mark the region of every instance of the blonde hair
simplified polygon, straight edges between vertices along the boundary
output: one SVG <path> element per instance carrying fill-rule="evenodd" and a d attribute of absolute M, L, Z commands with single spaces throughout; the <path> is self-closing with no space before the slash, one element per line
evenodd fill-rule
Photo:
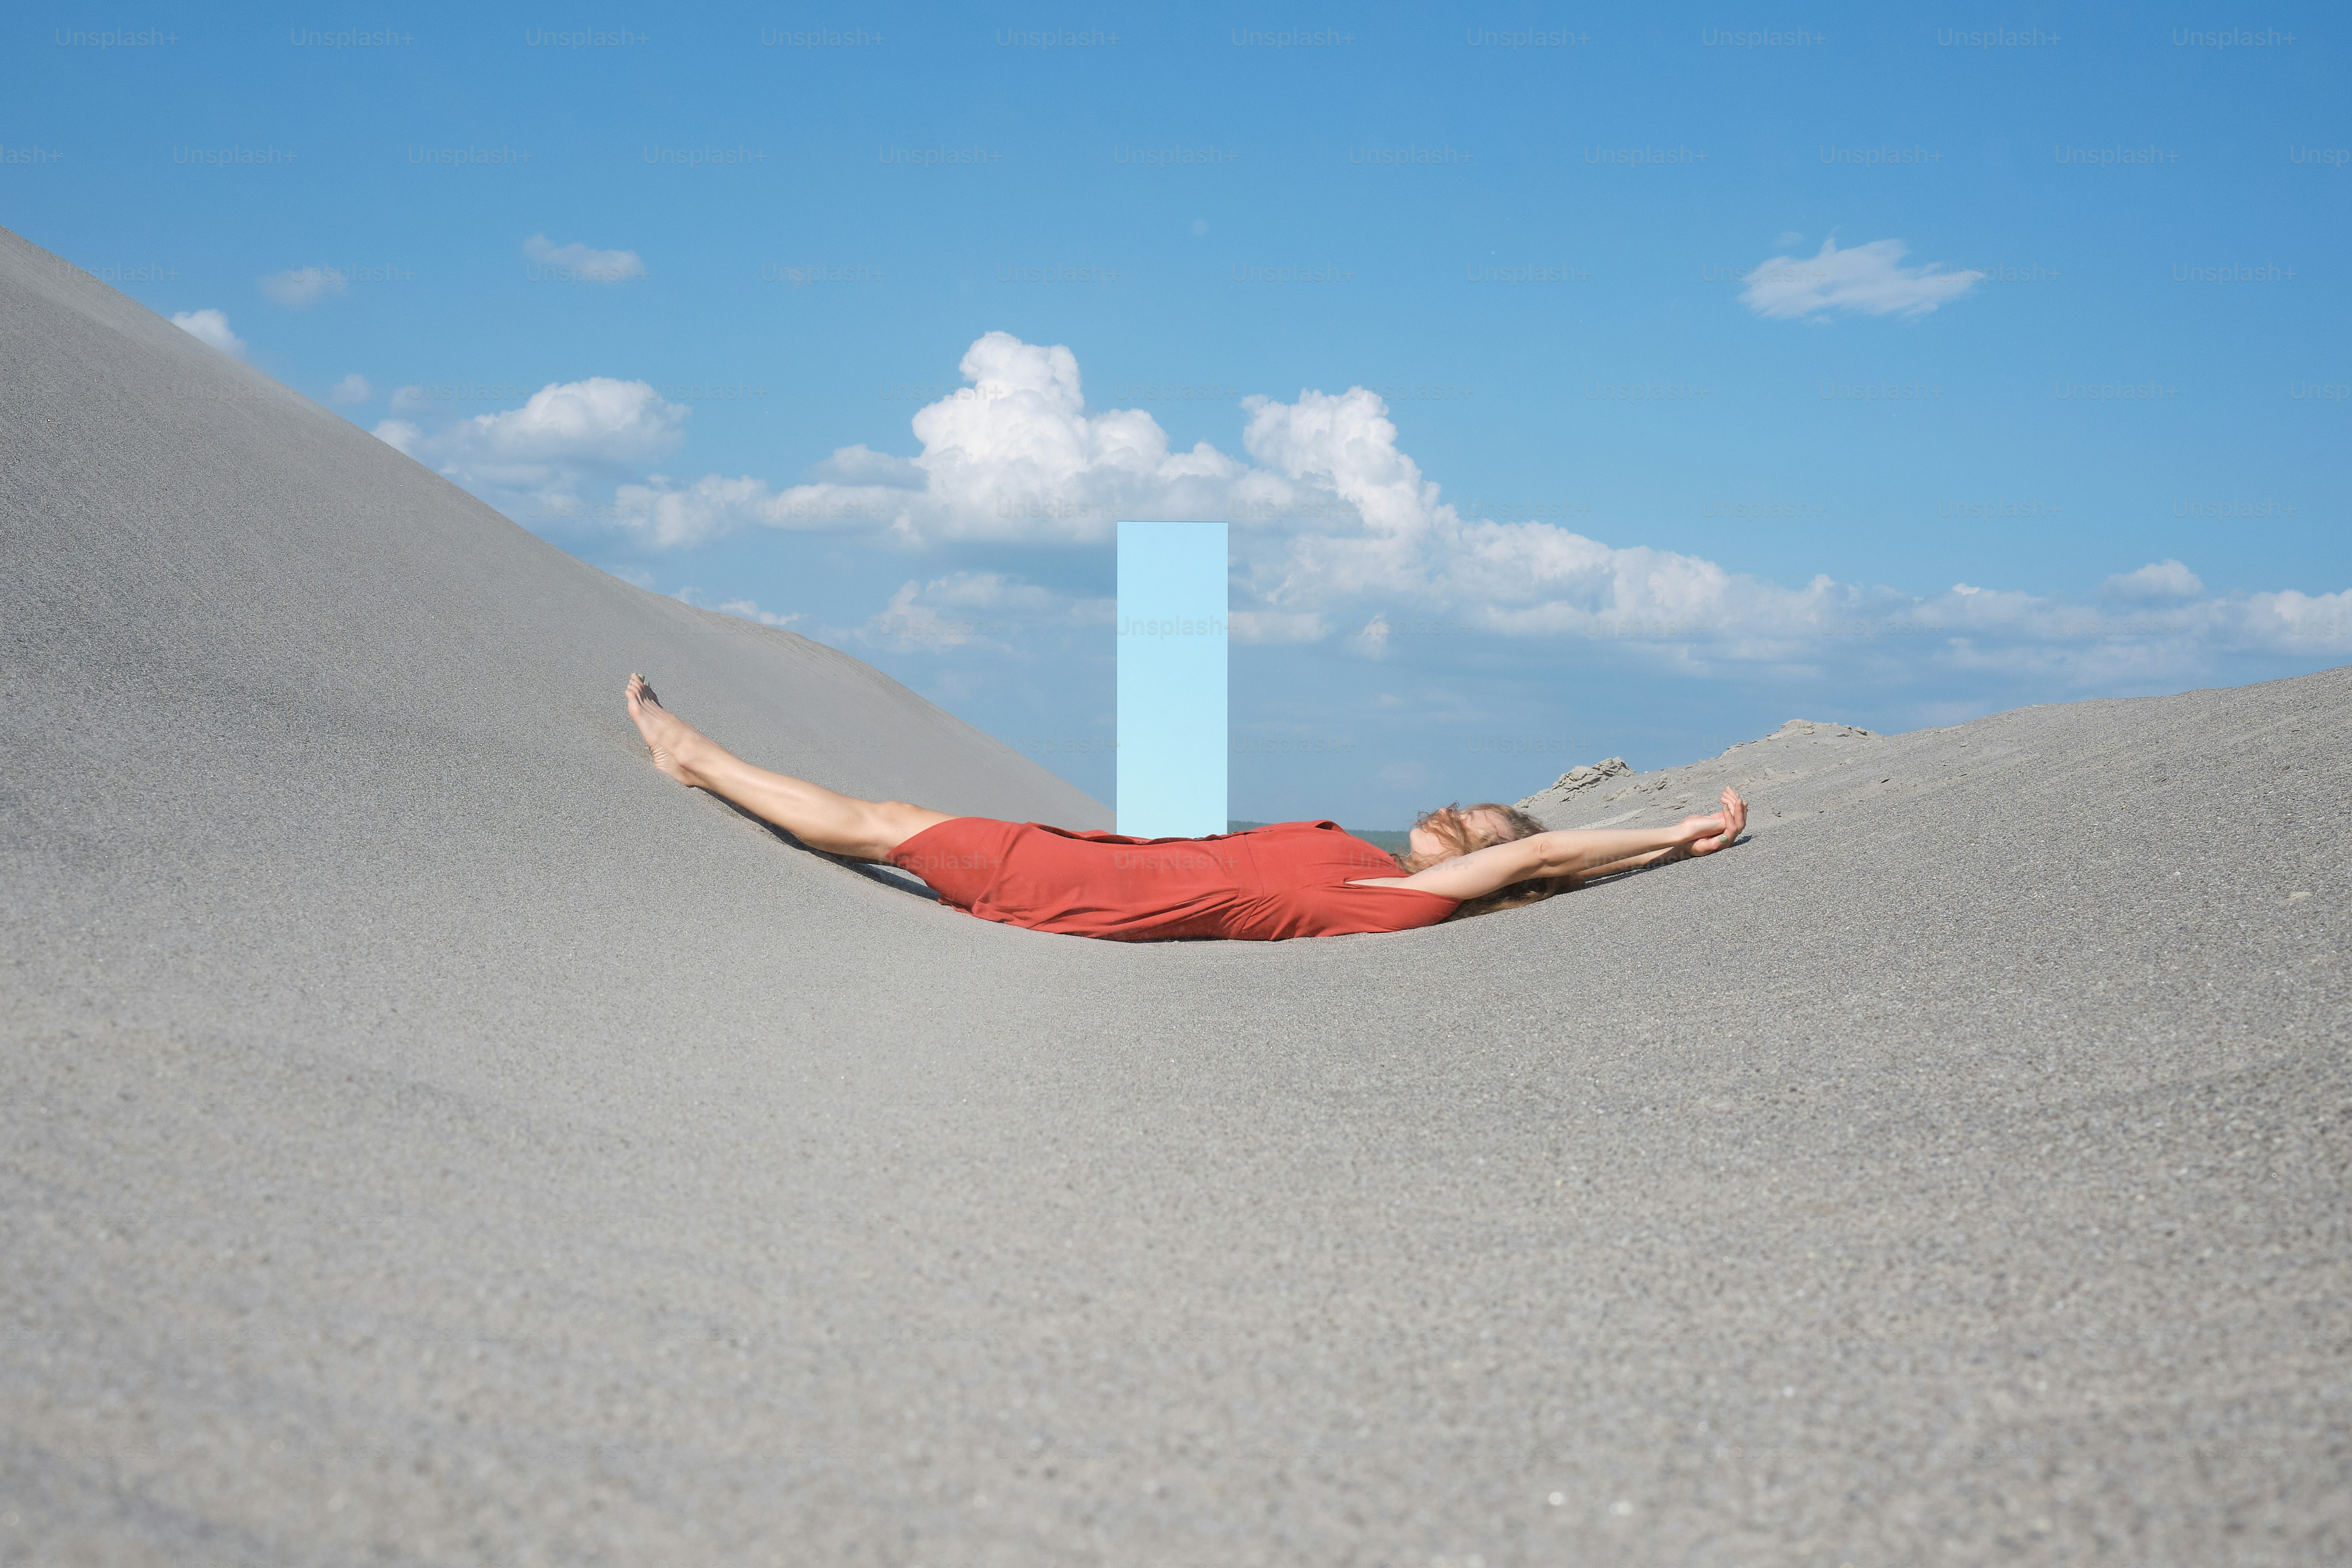
<path fill-rule="evenodd" d="M 1423 814 L 1412 826 L 1435 837 L 1444 847 L 1441 853 L 1427 855 L 1413 850 L 1399 860 L 1409 876 L 1448 859 L 1502 843 L 1516 841 L 1547 830 L 1538 818 L 1517 807 L 1487 801 L 1465 807 L 1454 803 Z M 1448 919 L 1456 920 L 1535 903 L 1574 887 L 1573 878 L 1529 878 L 1462 903 Z"/>

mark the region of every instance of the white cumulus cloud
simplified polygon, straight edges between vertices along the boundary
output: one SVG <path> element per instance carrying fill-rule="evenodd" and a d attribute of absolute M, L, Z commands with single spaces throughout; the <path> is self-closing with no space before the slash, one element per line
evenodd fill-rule
<path fill-rule="evenodd" d="M 379 436 L 467 482 L 533 498 L 552 515 L 610 526 L 646 549 L 688 547 L 751 527 L 840 531 L 903 551 L 945 542 L 1101 543 L 1121 518 L 1228 521 L 1234 557 L 1231 634 L 1243 644 L 1316 643 L 1344 635 L 1348 650 L 1377 659 L 1433 634 L 1607 640 L 1662 667 L 1698 675 L 1736 667 L 1790 675 L 1868 667 L 2018 671 L 2079 688 L 2177 678 L 2219 652 L 2352 652 L 2352 593 L 2208 595 L 2194 572 L 2168 560 L 2113 577 L 2084 603 L 1964 584 L 1927 595 L 1819 576 L 1794 587 L 1736 573 L 1695 554 L 1607 542 L 1549 522 L 1466 517 L 1412 459 L 1382 398 L 1362 387 L 1243 400 L 1240 457 L 1204 442 L 1180 452 L 1147 412 L 1087 409 L 1075 355 L 991 331 L 962 357 L 965 386 L 913 416 L 914 457 L 852 445 L 813 468 L 810 482 L 777 488 L 757 476 L 618 479 L 608 506 L 580 499 L 586 479 L 669 451 L 680 439 L 686 409 L 662 402 L 646 384 L 601 379 L 546 387 L 521 407 L 426 431 L 398 418 L 379 425 Z M 1023 628 L 1075 624 L 1109 602 L 1067 600 L 997 573 L 965 573 L 904 584 L 880 615 L 843 635 L 893 648 L 1015 645 Z"/>
<path fill-rule="evenodd" d="M 532 236 L 523 246 L 524 255 L 548 276 L 568 282 L 619 282 L 646 275 L 646 268 L 635 251 L 594 249 L 577 242 L 562 246 L 553 245 L 543 234 Z"/>
<path fill-rule="evenodd" d="M 340 405 L 367 402 L 373 395 L 373 389 L 365 376 L 357 373 L 351 373 L 331 388 L 327 395 L 329 402 Z"/>
<path fill-rule="evenodd" d="M 404 455 L 414 458 L 420 456 L 416 449 L 424 436 L 420 427 L 411 422 L 398 419 L 386 419 L 379 422 L 373 428 L 371 434 Z"/>
<path fill-rule="evenodd" d="M 428 432 L 411 421 L 387 418 L 374 428 L 378 437 L 466 485 L 485 489 L 509 501 L 525 499 L 537 517 L 575 516 L 584 509 L 577 495 L 583 481 L 599 473 L 611 474 L 668 453 L 681 441 L 688 408 L 666 401 L 646 382 L 594 377 L 544 386 L 519 408 L 466 418 Z"/>
<path fill-rule="evenodd" d="M 346 279 L 342 273 L 331 268 L 310 266 L 266 276 L 259 280 L 263 292 L 275 302 L 290 309 L 303 309 L 330 295 L 342 295 L 346 290 Z"/>
<path fill-rule="evenodd" d="M 759 479 L 712 475 L 692 483 L 624 486 L 614 501 L 618 521 L 649 545 L 661 549 L 698 543 L 752 526 L 875 531 L 909 548 L 939 541 L 1092 542 L 1108 539 L 1120 519 L 1223 517 L 1234 505 L 1276 505 L 1298 488 L 1247 467 L 1202 441 L 1188 451 L 1171 451 L 1167 433 L 1140 410 L 1086 411 L 1076 356 L 1065 346 L 1033 346 L 1000 331 L 974 342 L 960 364 L 968 385 L 917 412 L 910 425 L 922 450 L 911 458 L 889 457 L 861 445 L 843 448 L 816 468 L 814 482 L 775 489 Z"/>
<path fill-rule="evenodd" d="M 1800 319 L 1825 311 L 1843 310 L 1872 315 L 1918 315 L 1929 312 L 1967 292 L 1986 275 L 1979 271 L 1946 272 L 1938 263 L 1906 268 L 1901 264 L 1908 247 L 1890 237 L 1841 251 L 1832 238 L 1825 238 L 1819 252 L 1810 259 L 1777 255 L 1746 274 L 1742 301 L 1759 315 L 1770 319 Z"/>
<path fill-rule="evenodd" d="M 244 357 L 247 344 L 234 334 L 226 313 L 217 309 L 203 309 L 192 311 L 173 313 L 172 320 L 173 324 L 211 347 L 236 357 Z"/>

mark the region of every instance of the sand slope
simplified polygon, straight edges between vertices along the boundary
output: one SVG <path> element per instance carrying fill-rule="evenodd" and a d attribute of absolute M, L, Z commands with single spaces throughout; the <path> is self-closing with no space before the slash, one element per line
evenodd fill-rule
<path fill-rule="evenodd" d="M 2352 1552 L 2344 786 L 2352 672 L 2166 699 L 2029 710 L 1916 736 L 1782 735 L 1649 783 L 1644 812 L 1742 779 L 1759 807 L 1748 845 L 1521 911 L 1412 934 L 1275 945 L 1108 945 L 988 926 L 799 850 L 646 766 L 614 695 L 629 668 L 747 754 L 844 785 L 976 812 L 1105 823 L 1102 808 L 843 655 L 636 592 L 546 548 L 376 442 L 11 237 L 0 238 L 0 645 L 15 742 L 0 763 L 0 1562 L 122 1563 L 2327 1563 Z"/>

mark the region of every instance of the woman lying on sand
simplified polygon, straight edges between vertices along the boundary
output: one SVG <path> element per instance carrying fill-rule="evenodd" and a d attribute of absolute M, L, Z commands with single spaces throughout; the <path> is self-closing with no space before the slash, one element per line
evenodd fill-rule
<path fill-rule="evenodd" d="M 1050 931 L 1122 940 L 1202 937 L 1257 940 L 1402 931 L 1536 901 L 1600 877 L 1717 850 L 1735 842 L 1745 826 L 1746 802 L 1727 787 L 1721 812 L 1689 817 L 1670 829 L 1548 830 L 1527 812 L 1493 803 L 1431 811 L 1415 825 L 1402 862 L 1328 822 L 1292 822 L 1202 838 L 1145 839 L 945 814 L 901 802 L 867 802 L 746 763 L 664 709 L 640 675 L 626 685 L 627 708 L 660 769 L 686 784 L 709 790 L 829 855 L 893 865 L 918 875 L 949 904 L 985 919 Z"/>

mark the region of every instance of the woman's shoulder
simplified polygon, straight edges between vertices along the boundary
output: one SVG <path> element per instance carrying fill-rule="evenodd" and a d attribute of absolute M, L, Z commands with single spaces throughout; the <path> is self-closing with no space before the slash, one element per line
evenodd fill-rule
<path fill-rule="evenodd" d="M 1390 853 L 1364 837 L 1352 833 L 1329 818 L 1255 825 L 1244 835 L 1252 838 L 1291 838 L 1328 845 L 1348 844 L 1363 846 L 1385 854 Z"/>
<path fill-rule="evenodd" d="M 1352 877 L 1397 875 L 1401 870 L 1392 853 L 1349 832 L 1329 819 L 1266 824 L 1255 826 L 1243 835 L 1257 849 L 1271 849 L 1302 862 L 1353 868 Z"/>
<path fill-rule="evenodd" d="M 1435 922 L 1452 912 L 1457 900 L 1424 889 L 1401 886 L 1406 872 L 1391 852 L 1347 832 L 1327 819 L 1265 825 L 1246 834 L 1265 890 L 1302 912 L 1312 910 L 1309 923 L 1337 922 L 1336 931 L 1387 931 Z"/>

